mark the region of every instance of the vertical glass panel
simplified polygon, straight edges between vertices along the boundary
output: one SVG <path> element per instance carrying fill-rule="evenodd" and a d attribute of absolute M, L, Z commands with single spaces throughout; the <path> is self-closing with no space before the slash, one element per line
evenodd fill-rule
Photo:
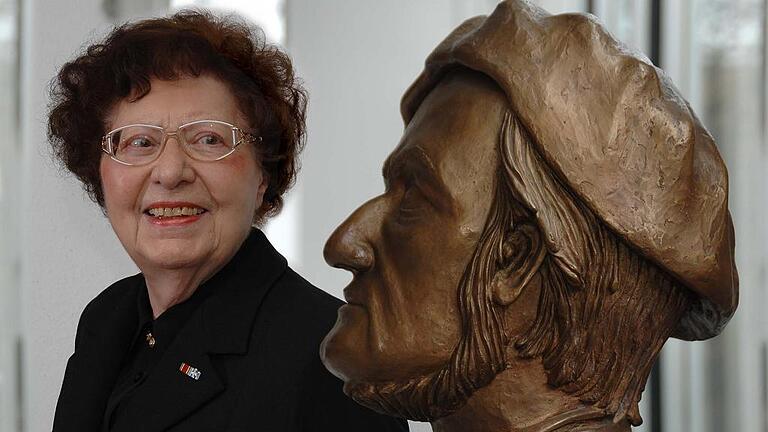
<path fill-rule="evenodd" d="M 18 260 L 19 256 L 17 230 L 18 186 L 17 182 L 20 151 L 18 136 L 17 96 L 18 86 L 18 25 L 17 4 L 15 0 L 0 0 L 0 128 L 3 132 L 3 139 L 0 139 L 0 431 L 16 431 L 21 430 L 19 366 L 19 325 Z"/>
<path fill-rule="evenodd" d="M 741 306 L 724 336 L 708 344 L 706 371 L 709 375 L 710 406 L 706 412 L 711 414 L 712 431 L 725 430 L 757 430 L 766 407 L 759 404 L 766 383 L 760 381 L 760 348 L 766 341 L 764 313 L 765 303 L 765 231 L 763 227 L 766 215 L 765 196 L 765 146 L 764 142 L 765 64 L 764 36 L 765 12 L 764 0 L 713 0 L 706 2 L 693 2 L 693 22 L 697 23 L 690 48 L 692 91 L 694 106 L 715 138 L 728 165 L 731 184 L 730 205 L 736 229 L 736 258 L 740 276 Z"/>
<path fill-rule="evenodd" d="M 766 0 L 678 0 L 663 3 L 662 63 L 715 139 L 728 167 L 730 184 L 730 207 L 736 232 L 736 259 L 740 282 L 740 304 L 735 316 L 722 335 L 710 341 L 695 343 L 674 343 L 664 349 L 676 363 L 681 375 L 673 377 L 677 382 L 666 390 L 675 407 L 666 411 L 665 427 L 709 432 L 737 430 L 762 432 L 766 430 L 766 393 L 764 351 L 767 337 L 766 306 L 766 240 L 765 220 L 767 215 L 765 170 L 766 166 L 765 144 L 766 94 L 765 78 L 766 50 L 765 42 Z"/>

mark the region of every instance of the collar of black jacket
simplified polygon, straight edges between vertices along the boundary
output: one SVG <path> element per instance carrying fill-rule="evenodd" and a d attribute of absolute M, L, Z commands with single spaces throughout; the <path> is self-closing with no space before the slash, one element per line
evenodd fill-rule
<path fill-rule="evenodd" d="M 215 274 L 200 286 L 197 291 L 206 291 L 205 299 L 200 307 L 193 315 L 201 314 L 203 330 L 201 351 L 211 353 L 242 353 L 247 351 L 249 338 L 253 323 L 263 299 L 273 284 L 287 270 L 287 263 L 284 257 L 275 250 L 262 231 L 253 227 L 250 233 L 231 260 Z M 140 288 L 146 290 L 143 279 Z M 139 325 L 143 324 L 140 312 Z"/>
<path fill-rule="evenodd" d="M 151 374 L 129 402 L 128 411 L 142 415 L 129 415 L 125 423 L 115 426 L 116 430 L 137 430 L 152 432 L 164 430 L 224 390 L 226 385 L 216 371 L 209 354 L 242 354 L 248 351 L 253 326 L 264 298 L 276 281 L 287 269 L 287 262 L 271 245 L 261 231 L 254 229 L 230 262 L 197 289 L 209 291 L 209 295 L 184 325 L 165 352 Z M 118 400 L 110 399 L 105 412 L 103 425 L 108 426 Z M 178 370 L 185 363 L 203 373 L 193 379 Z M 172 405 L 157 404 L 158 400 L 174 400 Z"/>
<path fill-rule="evenodd" d="M 201 306 L 205 347 L 205 351 L 212 353 L 242 353 L 247 351 L 253 322 L 257 314 L 263 299 L 273 284 L 287 270 L 287 263 L 284 257 L 277 252 L 260 230 L 254 228 L 232 260 L 200 287 L 211 288 L 212 294 Z"/>

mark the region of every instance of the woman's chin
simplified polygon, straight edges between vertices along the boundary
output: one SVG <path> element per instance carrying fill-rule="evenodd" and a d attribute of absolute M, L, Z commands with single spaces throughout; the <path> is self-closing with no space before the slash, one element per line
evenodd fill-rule
<path fill-rule="evenodd" d="M 184 268 L 191 268 L 201 266 L 209 260 L 210 256 L 210 251 L 205 250 L 203 243 L 196 239 L 163 239 L 148 242 L 141 247 L 140 256 L 135 260 L 140 269 L 144 272 L 148 270 L 176 270 Z"/>

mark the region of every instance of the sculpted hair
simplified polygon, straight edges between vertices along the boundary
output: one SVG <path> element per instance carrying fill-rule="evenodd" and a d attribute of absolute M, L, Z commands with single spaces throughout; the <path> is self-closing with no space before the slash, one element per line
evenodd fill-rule
<path fill-rule="evenodd" d="M 181 11 L 169 17 L 144 20 L 117 27 L 101 42 L 88 46 L 83 54 L 64 65 L 51 84 L 48 135 L 56 159 L 79 179 L 91 199 L 103 207 L 104 200 L 99 171 L 101 137 L 107 132 L 106 119 L 114 105 L 122 99 L 139 100 L 151 90 L 150 79 L 173 80 L 188 76 L 196 77 L 209 74 L 225 83 L 236 97 L 239 107 L 249 124 L 240 126 L 261 136 L 263 140 L 256 153 L 269 182 L 262 205 L 254 219 L 258 222 L 279 212 L 283 204 L 282 195 L 294 184 L 298 169 L 298 156 L 303 147 L 305 132 L 306 93 L 295 76 L 290 58 L 274 46 L 267 43 L 261 30 L 234 17 L 218 17 L 205 11 Z"/>
<path fill-rule="evenodd" d="M 535 321 L 524 334 L 515 336 L 514 344 L 523 358 L 541 357 L 551 386 L 579 398 L 582 402 L 602 409 L 617 422 L 626 418 L 634 425 L 642 424 L 638 404 L 652 365 L 664 343 L 674 329 L 691 302 L 690 293 L 654 264 L 637 253 L 602 223 L 593 212 L 563 186 L 536 151 L 525 129 L 510 112 L 505 121 L 502 146 L 500 152 L 506 179 L 517 200 L 537 215 L 541 225 L 545 225 L 548 253 L 540 269 L 542 287 Z"/>

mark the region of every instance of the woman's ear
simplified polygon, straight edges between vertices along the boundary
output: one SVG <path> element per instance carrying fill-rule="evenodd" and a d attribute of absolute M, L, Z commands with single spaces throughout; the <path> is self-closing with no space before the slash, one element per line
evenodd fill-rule
<path fill-rule="evenodd" d="M 492 282 L 493 298 L 496 303 L 503 306 L 507 306 L 516 300 L 533 276 L 537 273 L 546 254 L 546 250 L 541 233 L 537 226 L 529 222 L 525 222 L 514 226 L 507 234 L 504 240 L 502 256 L 497 264 L 497 270 Z"/>
<path fill-rule="evenodd" d="M 262 180 L 257 190 L 257 194 L 259 205 L 255 210 L 253 217 L 253 225 L 262 228 L 265 221 L 263 218 L 263 214 L 262 210 L 265 205 L 265 201 L 266 193 L 269 187 L 269 178 L 266 173 L 262 172 Z"/>
<path fill-rule="evenodd" d="M 260 172 L 261 170 L 261 182 L 258 188 L 258 193 L 263 201 L 263 199 L 268 189 L 270 180 L 270 176 L 268 172 L 262 166 Z"/>

